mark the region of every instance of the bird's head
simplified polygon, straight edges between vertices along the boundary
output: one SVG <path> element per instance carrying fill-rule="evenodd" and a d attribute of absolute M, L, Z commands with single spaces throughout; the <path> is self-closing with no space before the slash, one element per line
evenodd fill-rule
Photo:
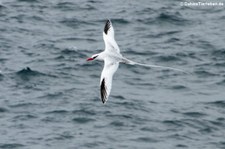
<path fill-rule="evenodd" d="M 87 58 L 87 61 L 90 61 L 98 59 L 99 54 L 95 54 L 93 55 L 89 58 Z"/>

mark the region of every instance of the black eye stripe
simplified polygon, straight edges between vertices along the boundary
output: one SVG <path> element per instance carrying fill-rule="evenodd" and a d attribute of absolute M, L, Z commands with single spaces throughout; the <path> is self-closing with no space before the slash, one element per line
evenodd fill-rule
<path fill-rule="evenodd" d="M 93 59 L 94 59 L 98 56 L 94 56 Z"/>

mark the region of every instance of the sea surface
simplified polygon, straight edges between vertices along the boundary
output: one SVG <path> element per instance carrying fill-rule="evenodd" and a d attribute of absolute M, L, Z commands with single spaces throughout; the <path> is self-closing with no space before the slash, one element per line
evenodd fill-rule
<path fill-rule="evenodd" d="M 108 1 L 100 0 L 0 0 L 0 135 L 0 149 L 225 149 L 225 143 L 225 11 L 224 6 L 182 6 L 178 0 L 148 0 L 114 0 Z M 99 88 L 99 80 L 103 65 L 102 61 L 87 62 L 86 58 L 105 49 L 102 37 L 102 32 L 107 19 L 111 19 L 115 30 L 115 37 L 122 54 L 129 59 L 138 62 L 148 64 L 154 64 L 182 69 L 189 73 L 183 73 L 176 71 L 138 66 L 132 66 L 121 64 L 114 77 L 111 95 L 106 104 L 101 104 Z"/>

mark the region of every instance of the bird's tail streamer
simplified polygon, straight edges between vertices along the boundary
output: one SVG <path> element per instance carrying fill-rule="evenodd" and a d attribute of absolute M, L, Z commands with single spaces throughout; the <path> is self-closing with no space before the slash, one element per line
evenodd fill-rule
<path fill-rule="evenodd" d="M 172 70 L 177 71 L 184 73 L 189 73 L 181 69 L 170 67 L 165 66 L 153 65 L 139 63 L 132 61 L 128 59 L 124 58 L 123 61 L 124 63 L 132 65 L 136 65 L 152 68 L 159 68 Z"/>

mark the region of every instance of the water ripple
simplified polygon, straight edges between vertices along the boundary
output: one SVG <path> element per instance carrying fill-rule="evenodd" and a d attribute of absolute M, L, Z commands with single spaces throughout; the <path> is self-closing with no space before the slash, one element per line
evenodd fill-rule
<path fill-rule="evenodd" d="M 95 121 L 95 119 L 84 117 L 76 117 L 78 118 L 73 118 L 73 120 L 72 121 L 79 124 L 83 124 Z"/>
<path fill-rule="evenodd" d="M 11 144 L 8 143 L 4 144 L 0 143 L 0 148 L 3 149 L 7 149 L 20 148 L 24 147 L 24 145 L 23 144 L 15 143 L 9 143 Z"/>

